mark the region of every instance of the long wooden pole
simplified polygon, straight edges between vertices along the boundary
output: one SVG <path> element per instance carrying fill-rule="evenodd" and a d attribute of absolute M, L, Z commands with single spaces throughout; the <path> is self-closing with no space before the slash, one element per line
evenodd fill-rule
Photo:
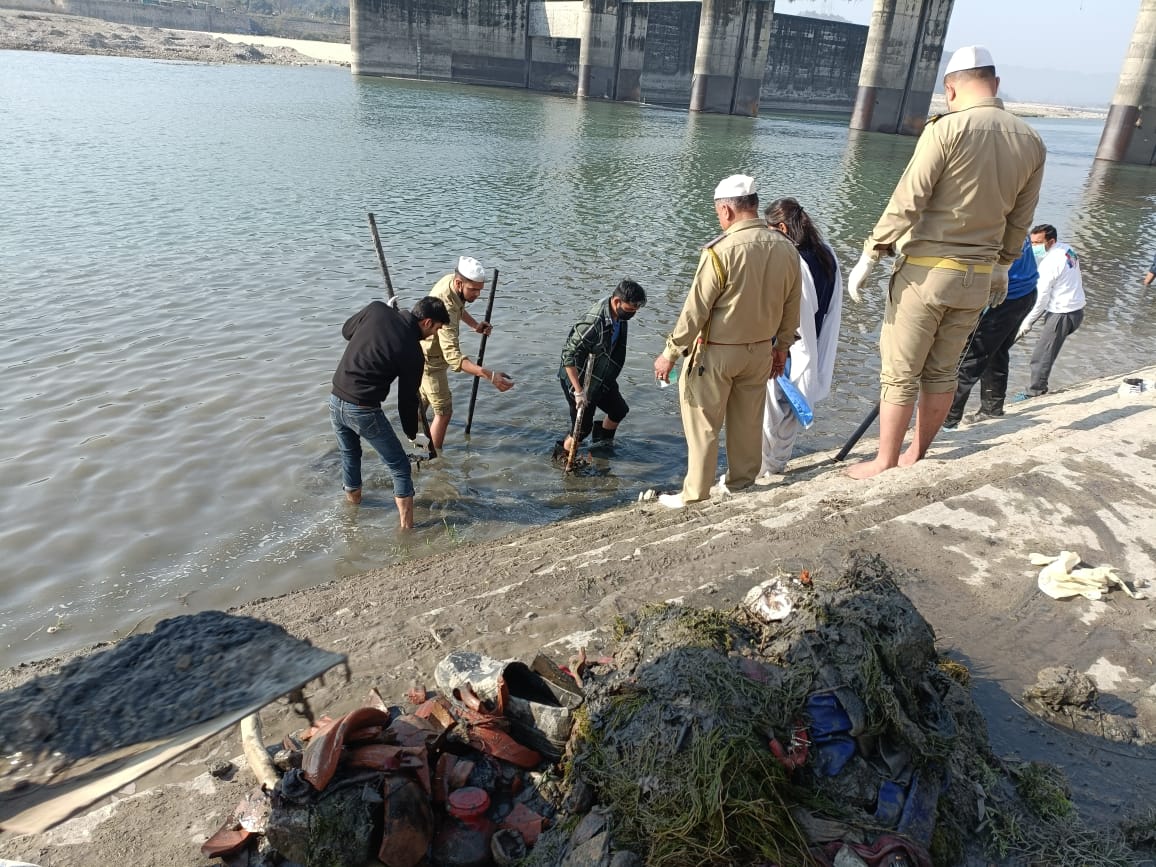
<path fill-rule="evenodd" d="M 477 396 L 480 384 L 480 377 L 474 377 L 465 428 L 465 435 L 469 436 L 471 430 Z M 494 304 L 499 275 L 499 270 L 495 268 L 491 285 L 491 289 L 483 322 L 490 323 Z M 477 356 L 477 364 L 480 368 L 483 364 L 484 355 L 489 334 L 483 332 Z"/>
<path fill-rule="evenodd" d="M 585 407 L 578 408 L 571 435 L 571 442 L 567 455 L 564 469 L 566 473 L 572 472 L 575 461 L 578 447 L 579 435 L 581 431 L 582 420 L 585 413 Z M 589 389 L 591 384 L 594 361 L 593 352 L 587 358 L 584 375 L 583 389 L 585 396 L 589 401 Z"/>
<path fill-rule="evenodd" d="M 388 298 L 394 299 L 396 294 L 390 276 L 379 235 L 374 214 L 369 211 L 368 219 L 376 251 L 386 286 Z M 428 455 L 431 460 L 437 457 L 437 451 L 434 444 L 428 420 L 426 419 L 424 411 L 419 408 L 419 418 L 424 434 L 428 441 Z"/>

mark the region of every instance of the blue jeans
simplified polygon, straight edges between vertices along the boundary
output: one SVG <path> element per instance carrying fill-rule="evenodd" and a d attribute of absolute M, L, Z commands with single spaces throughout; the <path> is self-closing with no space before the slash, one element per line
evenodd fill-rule
<path fill-rule="evenodd" d="M 398 498 L 413 497 L 414 491 L 409 458 L 381 408 L 363 407 L 343 400 L 332 393 L 329 400 L 331 420 L 337 439 L 342 462 L 343 484 L 346 491 L 359 490 L 362 486 L 361 466 L 362 452 L 361 440 L 365 439 L 379 454 L 393 476 L 394 496 Z"/>

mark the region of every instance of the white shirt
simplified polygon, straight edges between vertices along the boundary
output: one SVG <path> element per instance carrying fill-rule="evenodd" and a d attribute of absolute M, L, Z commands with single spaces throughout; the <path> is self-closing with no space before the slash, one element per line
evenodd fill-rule
<path fill-rule="evenodd" d="M 1030 325 L 1045 313 L 1069 313 L 1083 309 L 1086 304 L 1078 255 L 1069 245 L 1057 242 L 1038 263 L 1039 276 L 1037 284 L 1038 297 L 1035 305 L 1024 321 L 1024 325 Z"/>

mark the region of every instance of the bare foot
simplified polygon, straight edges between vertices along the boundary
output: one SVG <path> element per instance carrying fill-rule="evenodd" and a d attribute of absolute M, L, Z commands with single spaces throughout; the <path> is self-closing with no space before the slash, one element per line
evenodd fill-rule
<path fill-rule="evenodd" d="M 898 460 L 898 467 L 909 467 L 923 458 L 923 456 L 918 454 L 913 448 L 909 448 L 902 453 Z"/>
<path fill-rule="evenodd" d="M 875 460 L 863 462 L 853 465 L 846 470 L 846 475 L 853 479 L 860 480 L 871 478 L 887 470 L 893 468 L 876 458 Z"/>

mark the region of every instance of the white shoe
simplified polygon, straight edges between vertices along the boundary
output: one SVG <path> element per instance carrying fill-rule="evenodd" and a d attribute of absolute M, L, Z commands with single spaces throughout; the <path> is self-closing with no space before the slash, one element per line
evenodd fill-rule
<path fill-rule="evenodd" d="M 657 499 L 659 504 L 668 509 L 682 509 L 685 505 L 681 493 L 675 493 L 671 494 L 660 494 Z"/>
<path fill-rule="evenodd" d="M 732 493 L 726 483 L 726 472 L 720 475 L 717 485 L 712 489 L 711 494 L 719 496 L 730 496 Z"/>

